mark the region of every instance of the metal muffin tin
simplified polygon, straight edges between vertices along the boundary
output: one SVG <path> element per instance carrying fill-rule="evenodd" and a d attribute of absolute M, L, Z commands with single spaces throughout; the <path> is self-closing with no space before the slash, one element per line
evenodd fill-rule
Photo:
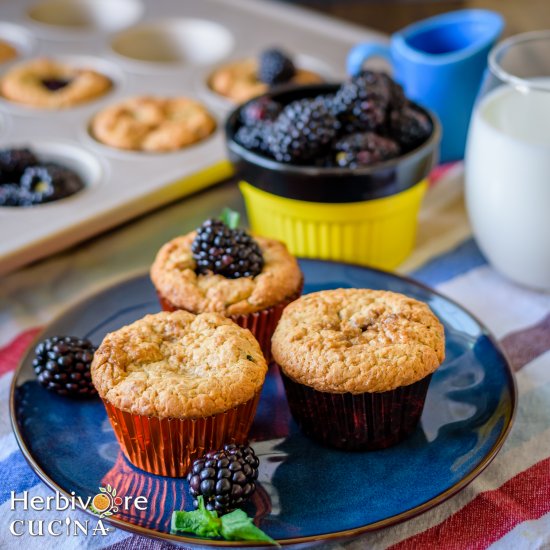
<path fill-rule="evenodd" d="M 93 101 L 70 109 L 51 111 L 25 107 L 0 98 L 0 147 L 30 146 L 44 159 L 55 160 L 76 170 L 86 180 L 86 189 L 68 198 L 48 204 L 27 208 L 0 207 L 0 275 L 71 245 L 138 215 L 215 183 L 231 175 L 223 138 L 223 120 L 234 104 L 213 93 L 205 83 L 213 69 L 229 61 L 257 55 L 265 46 L 281 46 L 296 55 L 298 63 L 319 72 L 328 80 L 343 79 L 346 54 L 353 44 L 364 40 L 385 41 L 383 35 L 291 6 L 255 0 L 41 0 L 5 0 L 0 6 L 0 38 L 13 43 L 21 53 L 17 60 L 0 66 L 1 75 L 15 63 L 41 56 L 46 56 L 97 69 L 111 77 L 114 83 L 113 91 Z M 218 130 L 204 141 L 176 152 L 158 154 L 121 151 L 98 143 L 87 131 L 94 114 L 111 103 L 140 94 L 181 95 L 194 98 L 206 105 L 218 122 Z"/>

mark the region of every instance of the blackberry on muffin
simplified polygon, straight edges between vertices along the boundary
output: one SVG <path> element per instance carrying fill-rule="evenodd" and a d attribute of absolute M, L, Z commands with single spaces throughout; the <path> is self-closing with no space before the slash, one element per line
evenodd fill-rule
<path fill-rule="evenodd" d="M 229 317 L 242 327 L 249 328 L 258 339 L 265 355 L 269 358 L 271 335 L 284 307 L 301 294 L 303 279 L 298 263 L 282 242 L 250 234 L 237 228 L 238 222 L 233 213 L 225 212 L 224 221 L 211 219 L 206 222 L 197 230 L 171 240 L 160 249 L 151 268 L 151 277 L 163 309 L 169 311 L 181 309 L 197 313 L 214 311 Z"/>
<path fill-rule="evenodd" d="M 289 55 L 277 49 L 273 48 L 261 53 L 258 57 L 239 60 L 222 65 L 213 72 L 208 79 L 208 85 L 216 93 L 238 103 L 247 101 L 266 92 L 273 86 L 283 84 L 313 84 L 322 82 L 322 77 L 318 74 L 296 64 Z"/>
<path fill-rule="evenodd" d="M 271 48 L 264 51 L 260 54 L 258 76 L 261 81 L 271 86 L 287 82 L 293 78 L 296 72 L 295 66 L 291 58 L 286 53 L 279 49 L 275 48 Z"/>

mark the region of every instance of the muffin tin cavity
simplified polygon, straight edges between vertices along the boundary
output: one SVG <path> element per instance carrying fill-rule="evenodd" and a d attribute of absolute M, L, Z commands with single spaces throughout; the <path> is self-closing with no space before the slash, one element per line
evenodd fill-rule
<path fill-rule="evenodd" d="M 143 10 L 142 4 L 137 0 L 45 0 L 31 6 L 27 12 L 28 17 L 35 22 L 48 26 L 59 36 L 59 32 L 68 31 L 72 33 L 86 31 L 97 31 L 114 32 L 133 24 L 141 17 Z"/>
<path fill-rule="evenodd" d="M 170 67 L 174 64 L 205 65 L 217 62 L 229 54 L 233 47 L 234 39 L 231 33 L 223 26 L 214 22 L 200 19 L 182 18 L 183 19 L 159 20 L 144 24 L 138 25 L 123 31 L 114 36 L 111 42 L 111 47 L 116 54 L 133 61 L 146 62 L 147 69 L 151 68 L 152 64 L 164 64 Z"/>
<path fill-rule="evenodd" d="M 19 212 L 32 210 L 36 208 L 55 204 L 79 196 L 102 183 L 104 176 L 104 169 L 99 160 L 91 153 L 77 146 L 59 141 L 49 142 L 42 140 L 29 140 L 24 142 L 15 143 L 1 143 L 0 149 L 30 149 L 42 164 L 54 163 L 70 170 L 78 175 L 84 184 L 82 189 L 68 196 L 29 206 L 12 206 L 7 205 L 0 208 L 1 212 L 10 211 L 15 211 Z"/>
<path fill-rule="evenodd" d="M 4 42 L 13 47 L 16 51 L 16 56 L 12 59 L 15 60 L 28 55 L 34 50 L 35 45 L 35 41 L 31 34 L 24 28 L 10 23 L 2 22 L 0 24 L 0 41 Z M 13 60 L 8 59 L 4 62 L 0 61 L 2 65 Z"/>

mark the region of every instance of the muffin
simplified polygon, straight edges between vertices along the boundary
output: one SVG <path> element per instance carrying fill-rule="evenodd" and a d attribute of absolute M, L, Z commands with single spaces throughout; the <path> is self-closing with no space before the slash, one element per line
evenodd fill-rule
<path fill-rule="evenodd" d="M 167 97 L 141 96 L 127 99 L 107 107 L 93 117 L 90 127 L 91 133 L 95 139 L 108 146 L 120 149 L 153 152 L 165 152 L 178 150 L 198 142 L 212 134 L 216 128 L 215 120 L 205 107 L 198 102 L 185 97 Z"/>
<path fill-rule="evenodd" d="M 18 56 L 18 52 L 16 48 L 10 43 L 4 40 L 0 40 L 0 63 L 4 63 L 12 60 Z"/>
<path fill-rule="evenodd" d="M 232 62 L 224 65 L 215 70 L 208 79 L 208 85 L 214 92 L 228 98 L 237 103 L 245 102 L 254 97 L 268 91 L 270 87 L 282 84 L 313 84 L 323 82 L 322 77 L 316 73 L 303 68 L 297 67 L 287 54 L 279 50 L 272 49 L 264 51 L 258 58 L 250 58 Z"/>
<path fill-rule="evenodd" d="M 93 100 L 107 93 L 112 87 L 112 82 L 108 77 L 92 69 L 83 67 L 77 67 L 46 58 L 39 58 L 18 65 L 9 70 L 3 77 L 0 83 L 0 89 L 3 96 L 8 100 L 33 107 L 47 109 L 60 109 L 70 107 Z"/>
<path fill-rule="evenodd" d="M 420 418 L 432 374 L 444 360 L 445 349 L 444 328 L 426 304 L 398 293 L 364 289 L 336 289 L 305 295 L 286 308 L 273 336 L 272 355 L 280 368 L 291 412 L 296 422 L 305 434 L 328 446 L 350 450 L 381 449 L 398 443 L 414 430 Z"/>
<path fill-rule="evenodd" d="M 162 308 L 167 311 L 182 309 L 194 313 L 215 312 L 229 317 L 242 327 L 249 328 L 258 341 L 266 358 L 270 359 L 271 337 L 284 307 L 300 296 L 303 284 L 303 277 L 297 262 L 282 242 L 261 237 L 252 237 L 242 230 L 232 229 L 219 220 L 207 220 L 198 230 L 171 240 L 160 249 L 151 268 L 151 278 L 157 291 Z"/>
<path fill-rule="evenodd" d="M 267 369 L 266 362 L 252 334 L 221 315 L 214 313 L 196 315 L 183 311 L 150 315 L 107 335 L 95 353 L 91 369 L 92 380 L 105 406 L 107 413 L 123 452 L 132 464 L 153 474 L 175 477 L 184 477 L 192 460 L 204 452 L 231 442 L 240 444 L 245 442 L 252 422 Z"/>

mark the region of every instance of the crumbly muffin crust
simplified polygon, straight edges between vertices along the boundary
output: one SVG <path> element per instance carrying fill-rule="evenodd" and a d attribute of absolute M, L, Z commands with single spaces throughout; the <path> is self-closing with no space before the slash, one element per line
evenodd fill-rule
<path fill-rule="evenodd" d="M 89 101 L 104 94 L 112 88 L 112 82 L 108 77 L 91 69 L 75 67 L 46 58 L 39 58 L 18 65 L 9 70 L 1 80 L 0 87 L 2 95 L 11 101 L 39 108 L 50 109 L 56 109 L 65 108 Z M 42 84 L 43 80 L 65 80 L 69 82 L 66 86 L 56 90 L 50 90 Z"/>
<path fill-rule="evenodd" d="M 216 128 L 216 121 L 202 104 L 186 97 L 166 97 L 140 96 L 130 98 L 110 106 L 99 112 L 92 120 L 90 129 L 92 134 L 98 141 L 115 148 L 140 151 L 161 152 L 177 150 L 202 140 L 209 136 Z"/>
<path fill-rule="evenodd" d="M 18 52 L 16 48 L 10 43 L 0 39 L 0 63 L 4 63 L 13 59 L 18 56 Z"/>
<path fill-rule="evenodd" d="M 445 354 L 444 327 L 426 304 L 398 293 L 365 289 L 336 289 L 308 294 L 287 306 L 273 336 L 272 343 L 272 355 L 287 376 L 295 381 L 323 392 L 344 393 L 384 392 L 414 383 L 434 372 L 443 361 Z"/>
<path fill-rule="evenodd" d="M 252 399 L 262 387 L 267 370 L 267 366 L 258 344 L 250 332 L 221 315 L 213 313 L 196 315 L 183 311 L 151 314 L 106 336 L 96 352 L 91 368 L 92 380 L 101 398 L 123 411 L 134 414 L 167 418 L 201 418 L 227 411 Z"/>
<path fill-rule="evenodd" d="M 213 91 L 234 101 L 240 103 L 262 94 L 268 91 L 269 86 L 258 79 L 257 75 L 258 71 L 258 63 L 257 59 L 251 58 L 233 62 L 222 66 L 215 70 L 210 76 L 208 80 L 208 85 Z M 294 84 L 313 84 L 322 82 L 322 77 L 316 73 L 302 68 L 297 67 L 295 76 L 288 82 Z"/>
<path fill-rule="evenodd" d="M 261 249 L 264 259 L 264 266 L 262 272 L 254 278 L 248 277 L 229 279 L 217 274 L 196 275 L 195 270 L 196 264 L 190 248 L 197 232 L 192 232 L 187 235 L 175 238 L 164 245 L 159 251 L 151 268 L 151 278 L 158 292 L 173 305 L 192 312 L 214 311 L 227 315 L 249 314 L 275 305 L 294 295 L 300 290 L 302 283 L 302 275 L 296 259 L 289 253 L 285 245 L 278 241 L 261 237 L 254 237 Z"/>

